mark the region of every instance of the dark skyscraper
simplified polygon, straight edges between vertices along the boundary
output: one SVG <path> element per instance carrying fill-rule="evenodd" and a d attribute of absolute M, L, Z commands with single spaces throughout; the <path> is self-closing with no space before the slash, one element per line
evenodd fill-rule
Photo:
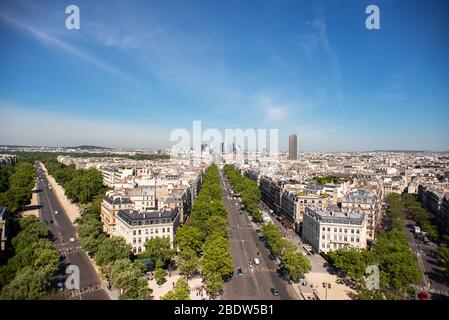
<path fill-rule="evenodd" d="M 297 160 L 297 135 L 295 134 L 293 134 L 289 136 L 289 155 L 288 159 L 291 160 Z"/>

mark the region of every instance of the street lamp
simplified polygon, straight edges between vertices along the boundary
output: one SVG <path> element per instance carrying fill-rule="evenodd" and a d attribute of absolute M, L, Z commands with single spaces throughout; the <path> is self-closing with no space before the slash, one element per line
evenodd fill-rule
<path fill-rule="evenodd" d="M 326 289 L 325 294 L 325 300 L 327 300 L 327 289 L 331 289 L 331 283 L 325 282 L 322 283 L 323 287 L 324 288 Z"/>

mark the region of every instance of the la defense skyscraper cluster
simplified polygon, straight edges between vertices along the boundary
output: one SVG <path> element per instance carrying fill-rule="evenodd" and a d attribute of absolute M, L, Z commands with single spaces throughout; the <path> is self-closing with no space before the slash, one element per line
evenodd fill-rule
<path fill-rule="evenodd" d="M 297 160 L 298 150 L 297 146 L 298 148 L 297 135 L 295 134 L 291 134 L 289 137 L 289 154 L 288 159 L 291 160 Z"/>

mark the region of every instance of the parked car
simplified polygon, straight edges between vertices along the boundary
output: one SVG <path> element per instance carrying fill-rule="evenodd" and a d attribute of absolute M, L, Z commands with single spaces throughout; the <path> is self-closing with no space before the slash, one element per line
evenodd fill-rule
<path fill-rule="evenodd" d="M 278 289 L 274 288 L 271 288 L 271 291 L 274 296 L 278 296 L 279 294 L 279 293 Z"/>
<path fill-rule="evenodd" d="M 68 240 L 71 242 L 75 242 L 75 238 L 73 237 L 72 237 Z"/>
<path fill-rule="evenodd" d="M 239 276 L 243 276 L 243 270 L 240 268 L 238 268 L 237 271 L 237 275 Z"/>
<path fill-rule="evenodd" d="M 56 215 L 60 213 L 58 211 L 54 211 L 55 216 Z"/>
<path fill-rule="evenodd" d="M 255 265 L 259 265 L 260 263 L 259 259 L 258 258 L 254 258 L 254 263 Z"/>

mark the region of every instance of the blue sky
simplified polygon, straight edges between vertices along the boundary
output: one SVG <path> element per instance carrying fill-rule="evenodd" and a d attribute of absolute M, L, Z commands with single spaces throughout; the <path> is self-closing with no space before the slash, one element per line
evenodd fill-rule
<path fill-rule="evenodd" d="M 2 122 L 0 129 L 0 144 L 53 145 L 92 144 L 117 147 L 169 147 L 169 135 L 172 129 L 183 128 L 192 131 L 192 120 L 201 120 L 204 128 L 252 128 L 279 129 L 280 147 L 286 149 L 289 133 L 299 134 L 299 149 L 306 151 L 341 151 L 387 149 L 420 149 L 449 150 L 449 26 L 447 1 L 399 0 L 260 1 L 8 1 L 0 0 L 0 111 Z M 81 15 L 81 30 L 67 30 L 65 7 L 70 4 L 79 5 Z M 367 30 L 365 9 L 371 3 L 380 7 L 381 30 Z"/>

